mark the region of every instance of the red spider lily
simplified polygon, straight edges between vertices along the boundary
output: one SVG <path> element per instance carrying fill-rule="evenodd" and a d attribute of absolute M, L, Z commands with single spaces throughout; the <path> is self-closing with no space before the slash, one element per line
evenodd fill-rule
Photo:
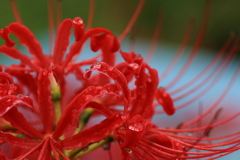
<path fill-rule="evenodd" d="M 189 121 L 181 124 L 176 128 L 166 128 L 158 127 L 152 120 L 155 115 L 165 113 L 170 116 L 174 115 L 180 109 L 194 102 L 208 92 L 223 75 L 235 57 L 238 50 L 239 37 L 231 36 L 219 53 L 206 68 L 186 84 L 172 91 L 170 90 L 186 72 L 193 62 L 201 45 L 208 22 L 210 9 L 210 1 L 206 1 L 205 11 L 199 32 L 190 55 L 185 64 L 175 79 L 159 89 L 159 84 L 174 66 L 185 49 L 191 33 L 192 23 L 190 25 L 176 55 L 164 73 L 160 77 L 157 70 L 149 66 L 141 55 L 134 52 L 128 53 L 120 50 L 124 62 L 116 63 L 115 53 L 121 48 L 119 44 L 129 32 L 141 11 L 145 0 L 140 1 L 131 21 L 118 39 L 108 30 L 104 28 L 91 28 L 88 24 L 85 31 L 82 18 L 66 19 L 60 23 L 60 10 L 57 8 L 57 16 L 59 25 L 54 48 L 50 55 L 43 54 L 40 44 L 35 38 L 33 33 L 25 26 L 21 22 L 14 0 L 10 0 L 17 21 L 0 30 L 0 35 L 5 41 L 5 45 L 0 46 L 0 52 L 10 57 L 21 61 L 20 65 L 2 66 L 6 71 L 0 73 L 0 121 L 4 124 L 0 132 L 0 142 L 3 146 L 0 152 L 0 158 L 4 160 L 11 159 L 77 159 L 104 145 L 110 145 L 114 140 L 118 145 L 122 154 L 114 157 L 120 157 L 124 160 L 137 159 L 193 159 L 204 158 L 215 159 L 239 150 L 239 132 L 219 137 L 208 137 L 211 130 L 215 127 L 230 121 L 239 116 L 239 111 L 231 116 L 218 121 L 221 109 L 214 111 L 226 95 L 240 74 L 240 67 L 237 68 L 229 83 L 220 95 L 208 109 Z M 90 47 L 93 52 L 100 50 L 100 54 L 93 58 L 79 62 L 75 62 L 76 56 L 80 54 L 85 42 L 90 38 Z M 21 44 L 27 47 L 32 57 L 25 56 L 14 47 L 15 43 L 9 37 L 10 32 L 19 39 Z M 161 17 L 154 33 L 153 43 L 147 58 L 150 59 L 160 32 Z M 215 113 L 211 121 L 201 126 L 193 127 L 193 125 L 200 122 L 212 111 Z M 51 32 L 53 32 L 52 1 L 48 0 L 50 10 L 49 17 L 50 39 L 53 39 Z M 72 81 L 69 77 L 70 73 L 75 75 L 77 81 L 73 83 L 81 86 L 75 86 L 73 96 L 68 96 L 68 92 L 73 92 L 69 86 Z M 66 56 L 65 54 L 70 43 L 69 38 L 73 27 L 75 40 Z M 89 125 L 89 119 L 96 118 L 101 115 L 107 118 Z M 192 94 L 197 94 L 181 104 L 176 102 Z M 200 78 L 204 79 L 195 86 L 191 86 Z M 91 64 L 90 69 L 83 71 L 82 68 Z M 91 1 L 91 11 L 95 1 Z M 189 87 L 185 93 L 179 92 Z M 212 81 L 206 87 L 205 83 L 208 81 Z M 195 136 L 185 135 L 189 132 Z M 57 1 L 59 7 L 62 1 Z M 160 105 L 162 110 L 156 108 Z M 94 76 L 91 72 L 97 72 Z M 199 92 L 199 88 L 205 88 Z M 92 20 L 90 13 L 90 24 Z M 225 51 L 227 54 L 223 58 Z M 199 131 L 203 134 L 198 135 Z M 224 146 L 228 148 L 220 148 Z"/>

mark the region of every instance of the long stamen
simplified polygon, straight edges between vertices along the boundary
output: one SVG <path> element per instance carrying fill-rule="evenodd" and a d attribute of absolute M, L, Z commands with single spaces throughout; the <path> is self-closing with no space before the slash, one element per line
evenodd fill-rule
<path fill-rule="evenodd" d="M 94 14 L 96 3 L 96 1 L 94 0 L 90 0 L 90 6 L 89 11 L 88 22 L 86 28 L 87 29 L 91 28 L 92 26 Z"/>
<path fill-rule="evenodd" d="M 159 37 L 161 33 L 163 21 L 163 13 L 161 12 L 160 11 L 159 16 L 156 27 L 155 28 L 154 35 L 151 42 L 148 53 L 147 52 L 146 62 L 149 63 L 150 63 L 151 60 L 154 53 L 156 49 Z"/>
<path fill-rule="evenodd" d="M 10 2 L 11 7 L 14 15 L 14 17 L 16 21 L 17 22 L 21 24 L 22 24 L 22 22 L 19 11 L 18 10 L 15 0 L 9 0 Z"/>
<path fill-rule="evenodd" d="M 24 155 L 17 159 L 19 160 L 23 160 L 37 150 L 43 145 L 44 141 L 41 142 L 35 147 L 28 152 Z"/>
<path fill-rule="evenodd" d="M 223 71 L 218 73 L 218 74 L 212 81 L 209 85 L 204 88 L 204 90 L 203 90 L 198 94 L 194 97 L 186 102 L 183 103 L 175 107 L 177 109 L 183 108 L 184 107 L 190 104 L 195 101 L 201 97 L 211 89 L 219 80 L 224 74 L 225 71 L 226 73 L 226 69 L 231 65 L 229 63 L 227 67 L 223 69 Z M 234 54 L 233 56 L 235 56 Z"/>
<path fill-rule="evenodd" d="M 54 10 L 53 0 L 48 0 L 48 20 L 49 36 L 49 45 L 50 43 L 49 48 L 49 53 L 52 54 L 53 47 L 54 37 L 54 14 L 53 10 Z"/>
<path fill-rule="evenodd" d="M 189 57 L 188 58 L 186 62 L 181 70 L 177 75 L 165 88 L 168 89 L 174 86 L 183 76 L 186 72 L 187 70 L 190 66 L 195 58 L 197 54 L 204 37 L 204 35 L 206 31 L 208 21 L 210 13 L 211 0 L 206 0 L 205 11 L 204 9 L 204 14 L 200 29 L 198 33 L 198 35 L 192 50 Z"/>
<path fill-rule="evenodd" d="M 234 75 L 229 83 L 225 89 L 222 93 L 221 95 L 215 103 L 202 114 L 197 117 L 189 122 L 183 125 L 182 127 L 184 127 L 184 128 L 191 125 L 195 123 L 210 113 L 213 109 L 219 105 L 219 104 L 227 94 L 231 88 L 231 87 L 234 83 L 237 77 L 236 72 L 235 75 Z"/>
<path fill-rule="evenodd" d="M 203 81 L 196 86 L 191 89 L 188 91 L 172 99 L 175 101 L 179 100 L 186 97 L 186 96 L 190 95 L 200 89 L 204 87 L 207 83 L 213 79 L 212 77 L 213 77 L 220 71 L 222 74 L 223 72 L 223 71 L 227 69 L 227 65 L 228 67 L 230 63 L 229 62 L 233 61 L 234 56 L 234 52 L 232 53 L 227 55 L 223 61 L 218 65 L 216 69 L 211 72 Z M 212 85 L 211 87 L 213 87 Z"/>
<path fill-rule="evenodd" d="M 175 66 L 180 59 L 186 48 L 192 34 L 193 29 L 195 24 L 195 21 L 193 20 L 191 20 L 186 30 L 183 38 L 179 48 L 172 60 L 164 71 L 162 75 L 160 76 L 162 80 L 163 79 L 167 76 L 167 74 L 171 72 L 171 71 Z"/>
<path fill-rule="evenodd" d="M 119 42 L 121 42 L 129 32 L 131 30 L 137 19 L 140 14 L 145 2 L 145 0 L 140 0 L 140 1 L 135 11 L 135 12 L 127 26 L 118 38 Z"/>
<path fill-rule="evenodd" d="M 193 84 L 200 78 L 210 70 L 222 57 L 232 43 L 234 39 L 234 34 L 231 34 L 229 38 L 224 45 L 215 58 L 209 63 L 207 67 L 203 70 L 194 78 L 190 81 L 184 85 L 183 85 L 180 87 L 168 93 L 173 94 L 174 94 L 181 91 L 186 88 Z M 234 45 L 237 45 L 238 40 L 237 39 L 234 43 Z"/>
<path fill-rule="evenodd" d="M 62 20 L 62 0 L 57 0 L 56 5 L 56 26 L 57 28 L 60 24 Z"/>

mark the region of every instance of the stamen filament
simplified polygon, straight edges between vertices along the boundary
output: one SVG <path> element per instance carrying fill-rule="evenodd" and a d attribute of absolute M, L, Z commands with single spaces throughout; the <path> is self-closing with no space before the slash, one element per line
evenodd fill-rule
<path fill-rule="evenodd" d="M 14 17 L 16 21 L 17 22 L 21 24 L 22 24 L 22 22 L 19 11 L 18 10 L 15 0 L 9 0 L 10 2 L 10 6 L 11 4 L 12 11 L 14 15 Z"/>
<path fill-rule="evenodd" d="M 94 0 L 90 0 L 90 4 L 89 13 L 88 20 L 86 28 L 87 29 L 91 28 L 92 26 L 94 14 L 96 3 L 96 1 Z"/>
<path fill-rule="evenodd" d="M 140 0 L 138 5 L 134 13 L 134 14 L 131 19 L 127 26 L 118 38 L 119 42 L 121 42 L 126 36 L 132 28 L 135 23 L 137 19 L 140 14 L 145 2 L 145 0 Z"/>
<path fill-rule="evenodd" d="M 49 45 L 50 43 L 49 48 L 49 54 L 50 54 L 54 53 L 51 51 L 53 51 L 54 35 L 54 11 L 53 13 L 54 9 L 53 0 L 48 0 L 48 20 L 49 36 Z"/>

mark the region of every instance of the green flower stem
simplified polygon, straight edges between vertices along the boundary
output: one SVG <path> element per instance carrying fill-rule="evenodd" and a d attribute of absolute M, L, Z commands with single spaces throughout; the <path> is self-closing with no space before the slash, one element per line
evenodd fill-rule
<path fill-rule="evenodd" d="M 103 140 L 99 141 L 99 142 L 88 145 L 87 147 L 79 148 L 69 153 L 69 158 L 72 159 L 76 159 L 81 157 L 97 149 L 98 148 L 103 146 L 103 145 L 111 142 L 114 141 L 112 137 L 108 137 Z"/>
<path fill-rule="evenodd" d="M 50 85 L 52 96 L 52 100 L 54 105 L 55 115 L 55 120 L 54 125 L 56 125 L 60 118 L 62 113 L 61 108 L 60 102 L 61 98 L 61 93 L 60 88 L 55 79 L 52 73 L 50 76 Z"/>
<path fill-rule="evenodd" d="M 79 122 L 79 127 L 76 129 L 74 134 L 76 134 L 82 131 L 83 127 L 87 124 L 91 116 L 94 111 L 94 109 L 90 108 L 88 108 L 84 110 L 80 117 Z"/>

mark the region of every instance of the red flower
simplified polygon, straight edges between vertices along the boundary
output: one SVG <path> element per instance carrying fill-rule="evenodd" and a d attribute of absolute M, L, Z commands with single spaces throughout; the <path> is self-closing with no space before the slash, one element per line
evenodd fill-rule
<path fill-rule="evenodd" d="M 212 129 L 239 116 L 239 112 L 229 117 L 218 120 L 221 109 L 216 109 L 236 80 L 239 76 L 240 68 L 238 67 L 223 91 L 211 106 L 192 119 L 179 124 L 178 128 L 163 128 L 159 123 L 155 123 L 154 116 L 165 112 L 169 117 L 177 114 L 181 108 L 185 107 L 197 100 L 210 90 L 221 77 L 238 51 L 239 38 L 230 37 L 217 56 L 207 67 L 194 78 L 182 86 L 172 91 L 171 89 L 181 78 L 193 62 L 201 45 L 206 29 L 210 11 L 210 1 L 206 1 L 205 11 L 199 32 L 192 50 L 186 62 L 173 81 L 168 82 L 163 88 L 158 86 L 175 65 L 183 52 L 190 37 L 192 25 L 191 24 L 176 55 L 163 74 L 160 77 L 158 71 L 150 66 L 141 55 L 134 52 L 129 53 L 119 50 L 124 62 L 116 62 L 115 54 L 120 48 L 119 44 L 127 34 L 139 15 L 144 4 L 144 0 L 140 1 L 131 21 L 118 39 L 108 29 L 98 28 L 84 29 L 84 24 L 81 18 L 66 19 L 59 23 L 60 11 L 57 7 L 57 16 L 59 25 L 54 48 L 49 55 L 44 55 L 39 42 L 35 39 L 34 35 L 26 26 L 22 25 L 13 0 L 11 1 L 17 22 L 12 23 L 5 28 L 0 30 L 0 35 L 5 41 L 5 45 L 0 46 L 0 52 L 10 57 L 21 61 L 20 65 L 2 66 L 0 74 L 0 120 L 4 125 L 0 129 L 0 143 L 3 147 L 0 151 L 0 158 L 6 160 L 10 158 L 19 159 L 29 158 L 34 159 L 76 159 L 104 145 L 110 145 L 113 141 L 117 142 L 121 152 L 122 160 L 139 159 L 155 160 L 162 159 L 189 159 L 208 158 L 213 159 L 224 156 L 238 150 L 240 142 L 239 132 L 219 137 L 208 137 Z M 90 59 L 75 63 L 76 56 L 80 54 L 84 44 L 90 38 L 90 47 L 93 52 L 101 50 L 100 54 Z M 21 44 L 26 46 L 32 57 L 26 56 L 13 47 L 16 43 L 9 38 L 10 33 L 14 34 L 19 40 Z M 160 22 L 156 28 L 151 50 L 155 49 L 156 40 L 160 32 Z M 211 111 L 215 113 L 207 123 L 199 124 Z M 71 31 L 73 27 L 75 40 L 71 47 L 69 39 Z M 185 102 L 186 97 L 192 94 L 196 94 Z M 83 71 L 83 67 L 90 65 L 90 69 Z M 93 120 L 100 117 L 107 117 L 103 120 Z M 54 27 L 50 23 L 50 33 Z M 204 79 L 193 86 L 200 78 Z M 179 105 L 178 100 L 184 100 Z M 52 7 L 51 0 L 48 8 Z M 147 58 L 151 58 L 151 51 Z M 70 74 L 74 75 L 76 79 L 72 78 Z M 183 89 L 190 89 L 183 93 Z M 209 81 L 211 81 L 206 87 L 205 84 Z M 228 53 L 223 57 L 228 48 Z M 62 2 L 57 0 L 58 5 Z M 50 39 L 54 38 L 50 34 Z M 159 105 L 163 109 L 158 109 Z M 196 128 L 193 124 L 198 124 Z M 50 22 L 52 18 L 50 13 Z"/>

